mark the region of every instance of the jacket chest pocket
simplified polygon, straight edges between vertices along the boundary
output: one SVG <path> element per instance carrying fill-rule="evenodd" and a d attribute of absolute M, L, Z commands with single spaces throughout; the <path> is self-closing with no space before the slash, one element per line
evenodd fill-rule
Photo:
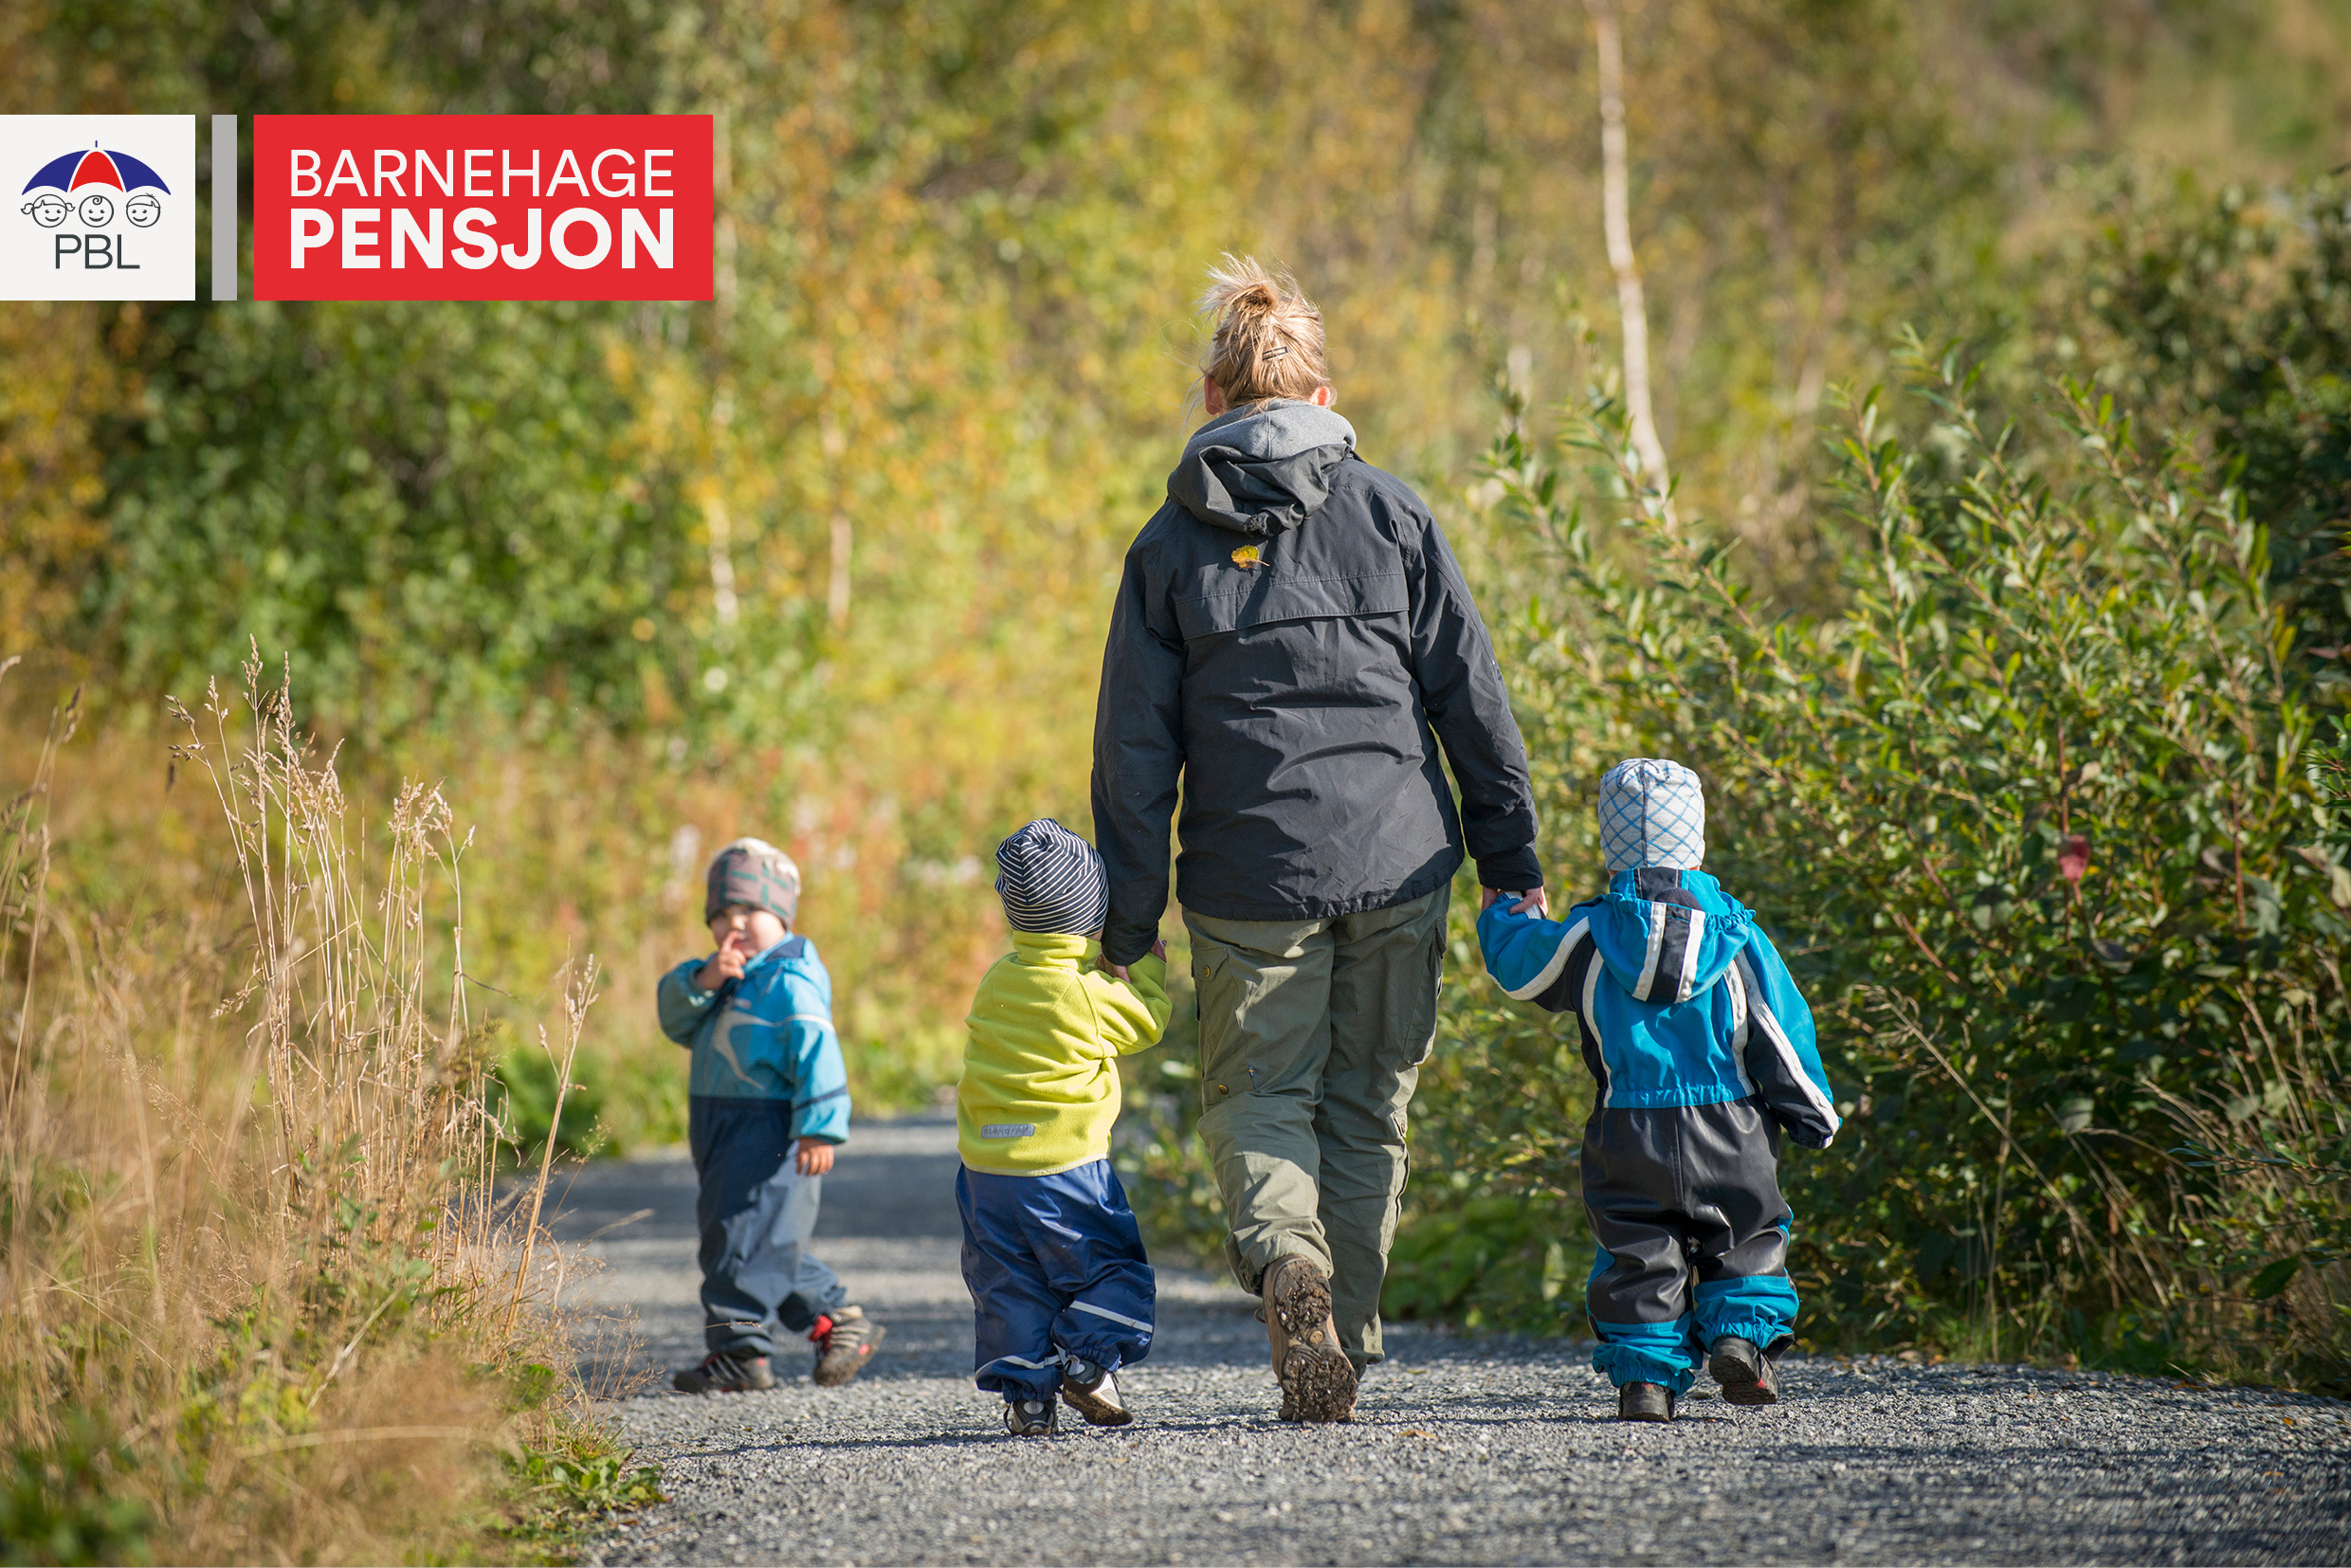
<path fill-rule="evenodd" d="M 1405 576 L 1401 572 L 1345 577 L 1293 577 L 1261 567 L 1248 572 L 1248 581 L 1237 587 L 1173 600 L 1179 632 L 1187 642 L 1283 622 L 1321 618 L 1400 615 L 1410 609 Z M 1221 570 L 1214 577 L 1220 584 L 1230 577 Z"/>

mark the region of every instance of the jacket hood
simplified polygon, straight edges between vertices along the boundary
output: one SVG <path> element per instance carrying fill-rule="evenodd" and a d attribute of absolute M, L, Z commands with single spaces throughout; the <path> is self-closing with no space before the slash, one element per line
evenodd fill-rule
<path fill-rule="evenodd" d="M 1334 472 L 1354 452 L 1356 434 L 1348 421 L 1324 407 L 1300 400 L 1272 400 L 1230 410 L 1195 430 L 1168 481 L 1168 495 L 1203 522 L 1246 535 L 1261 538 L 1298 526 L 1329 498 Z"/>
<path fill-rule="evenodd" d="M 795 934 L 788 934 L 782 939 L 753 956 L 745 964 L 745 978 L 771 966 L 798 958 L 808 952 L 811 944 L 805 937 Z"/>
<path fill-rule="evenodd" d="M 1010 932 L 1014 953 L 1028 959 L 1067 960 L 1082 966 L 1099 955 L 1100 949 L 1095 938 L 1072 934 L 1030 932 L 1014 929 Z"/>
<path fill-rule="evenodd" d="M 1723 892 L 1715 879 L 1704 872 L 1650 866 L 1619 871 L 1603 897 L 1576 908 L 1576 915 L 1588 920 L 1595 949 L 1612 975 L 1636 1000 L 1663 1003 L 1687 1001 L 1715 985 L 1750 939 L 1753 913 Z"/>

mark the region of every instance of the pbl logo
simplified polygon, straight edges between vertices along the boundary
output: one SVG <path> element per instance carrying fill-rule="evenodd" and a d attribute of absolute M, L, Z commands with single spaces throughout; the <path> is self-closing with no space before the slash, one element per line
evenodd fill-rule
<path fill-rule="evenodd" d="M 135 228 L 151 228 L 162 218 L 162 197 L 172 194 L 168 184 L 150 165 L 126 153 L 94 146 L 89 150 L 66 154 L 43 166 L 26 185 L 24 193 L 33 197 L 21 210 L 43 228 L 55 230 L 52 265 L 62 269 L 71 255 L 85 269 L 139 269 L 130 258 L 127 235 L 111 231 L 119 209 L 120 220 Z M 65 231 L 69 217 L 79 228 Z"/>
<path fill-rule="evenodd" d="M 186 300 L 194 298 L 194 116 L 25 116 L 0 118 L 0 192 L 15 192 L 15 214 L 0 210 L 0 298 L 26 300 Z"/>

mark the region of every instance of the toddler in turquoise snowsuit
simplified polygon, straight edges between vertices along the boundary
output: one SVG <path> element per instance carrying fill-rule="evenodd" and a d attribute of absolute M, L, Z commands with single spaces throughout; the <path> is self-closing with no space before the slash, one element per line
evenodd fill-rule
<path fill-rule="evenodd" d="M 1703 871 L 1704 802 L 1697 775 L 1671 760 L 1630 759 L 1602 778 L 1598 811 L 1610 888 L 1557 921 L 1525 912 L 1506 897 L 1486 908 L 1478 928 L 1487 970 L 1511 996 L 1576 1015 L 1584 1056 L 1597 1087 L 1582 1148 L 1582 1187 L 1596 1254 L 1586 1304 L 1599 1345 L 1593 1363 L 1618 1386 L 1622 1419 L 1668 1420 L 1703 1359 L 1731 1403 L 1766 1404 L 1777 1398 L 1772 1359 L 1790 1345 L 1798 1299 L 1785 1268 L 1791 1213 L 1776 1180 L 1781 1133 L 1806 1147 L 1826 1148 L 1839 1127 L 1806 1003 L 1756 918 Z"/>
<path fill-rule="evenodd" d="M 850 1100 L 831 1012 L 831 981 L 811 941 L 792 932 L 801 884 L 797 867 L 782 851 L 754 837 L 727 845 L 708 868 L 705 918 L 719 949 L 710 959 L 686 959 L 664 976 L 656 992 L 659 1021 L 667 1037 L 690 1048 L 689 1140 L 700 1181 L 698 1212 L 707 1358 L 672 1379 L 683 1393 L 734 1392 L 774 1387 L 772 1321 L 816 1344 L 815 1382 L 844 1383 L 865 1365 L 886 1331 L 851 1304 L 838 1276 L 809 1249 L 824 1176 L 847 1135 Z"/>

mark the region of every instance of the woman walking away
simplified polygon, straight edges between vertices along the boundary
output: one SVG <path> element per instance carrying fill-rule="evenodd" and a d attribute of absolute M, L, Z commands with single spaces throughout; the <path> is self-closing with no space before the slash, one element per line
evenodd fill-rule
<path fill-rule="evenodd" d="M 1103 960 L 1118 974 L 1150 951 L 1169 895 L 1168 830 L 1181 791 L 1177 879 L 1200 1008 L 1204 1135 L 1228 1215 L 1227 1259 L 1243 1286 L 1262 1296 L 1285 1419 L 1324 1422 L 1351 1417 L 1359 1371 L 1382 1358 L 1377 1304 L 1405 1176 L 1406 1111 L 1432 1039 L 1449 884 L 1467 847 L 1485 888 L 1541 889 L 1525 757 L 1486 633 L 1440 530 L 1411 488 L 1356 456 L 1354 428 L 1333 410 L 1321 317 L 1290 278 L 1228 255 L 1201 303 L 1215 322 L 1199 386 L 1208 416 L 1169 478 L 1168 498 L 1127 552 L 1099 691 L 1091 804 L 1111 888 Z M 1464 801 L 1457 814 L 1439 749 Z"/>

